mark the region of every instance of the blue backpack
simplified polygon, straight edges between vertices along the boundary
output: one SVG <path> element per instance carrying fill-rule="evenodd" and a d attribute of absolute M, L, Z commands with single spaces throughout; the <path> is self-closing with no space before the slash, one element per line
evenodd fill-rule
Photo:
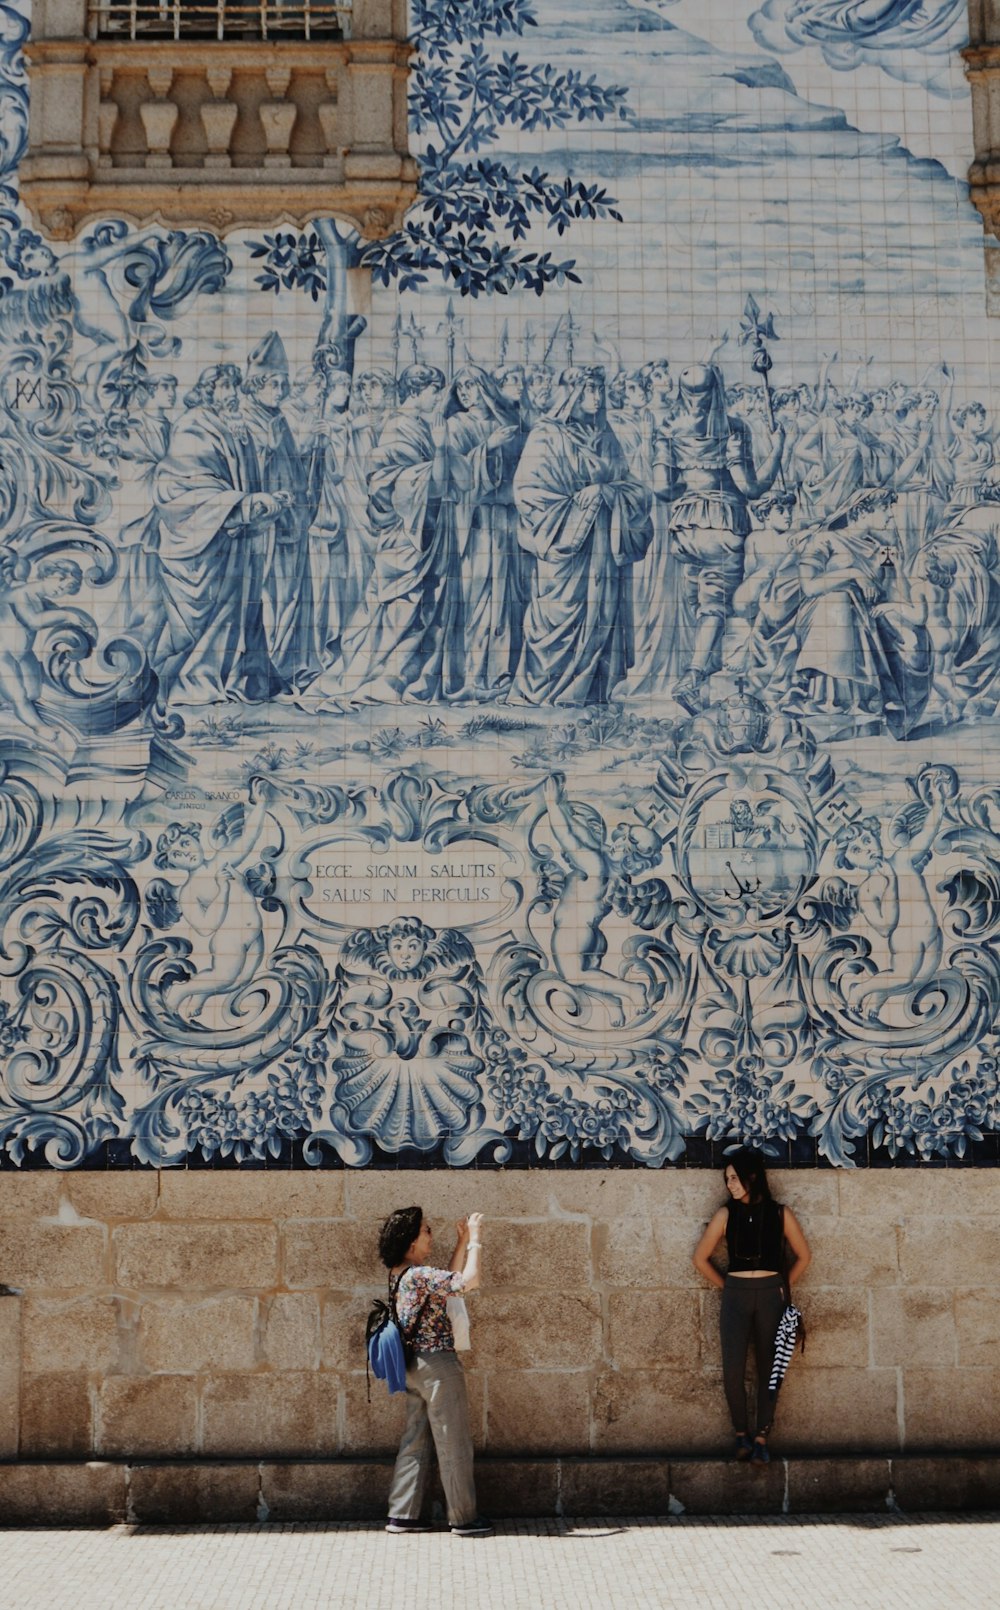
<path fill-rule="evenodd" d="M 369 1403 L 371 1375 L 386 1382 L 390 1394 L 406 1392 L 406 1368 L 412 1357 L 412 1347 L 399 1322 L 395 1302 L 399 1279 L 394 1283 L 390 1275 L 388 1291 L 388 1302 L 377 1300 L 370 1311 L 366 1326 L 366 1377 Z M 426 1298 L 419 1310 L 409 1334 L 415 1332 L 426 1302 Z"/>

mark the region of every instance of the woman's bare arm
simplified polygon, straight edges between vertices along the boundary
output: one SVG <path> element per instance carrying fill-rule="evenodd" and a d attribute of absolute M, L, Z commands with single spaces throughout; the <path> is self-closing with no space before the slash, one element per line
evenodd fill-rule
<path fill-rule="evenodd" d="M 464 1270 L 470 1231 L 467 1217 L 456 1222 L 457 1237 L 455 1248 L 448 1267 L 450 1272 L 455 1273 Z"/>
<path fill-rule="evenodd" d="M 728 1218 L 728 1207 L 723 1206 L 713 1215 L 696 1248 L 692 1258 L 693 1265 L 709 1283 L 718 1289 L 722 1289 L 725 1283 L 723 1276 L 709 1260 L 725 1235 Z"/>
<path fill-rule="evenodd" d="M 481 1231 L 483 1217 L 482 1213 L 471 1213 L 467 1221 L 469 1236 L 466 1248 L 464 1267 L 462 1271 L 464 1278 L 464 1291 L 468 1292 L 478 1289 L 481 1283 L 480 1263 Z"/>

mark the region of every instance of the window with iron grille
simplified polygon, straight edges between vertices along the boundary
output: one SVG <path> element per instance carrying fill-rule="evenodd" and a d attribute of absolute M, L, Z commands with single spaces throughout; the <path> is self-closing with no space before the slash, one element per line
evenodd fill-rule
<path fill-rule="evenodd" d="M 88 7 L 88 36 L 92 39 L 137 39 L 294 40 L 343 38 L 350 36 L 351 0 L 259 0 L 256 4 L 249 0 L 165 0 L 158 4 L 149 0 L 90 0 Z"/>

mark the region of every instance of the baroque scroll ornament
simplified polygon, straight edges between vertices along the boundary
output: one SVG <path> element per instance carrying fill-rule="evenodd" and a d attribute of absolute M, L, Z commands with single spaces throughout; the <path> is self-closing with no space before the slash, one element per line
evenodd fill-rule
<path fill-rule="evenodd" d="M 260 775 L 210 820 L 168 821 L 165 801 L 135 810 L 129 830 L 104 821 L 103 806 L 46 802 L 22 761 L 0 779 L 0 1137 L 13 1163 L 40 1148 L 51 1165 L 77 1166 L 110 1142 L 150 1165 L 180 1164 L 188 1157 L 277 1157 L 294 1141 L 313 1165 L 334 1155 L 350 1166 L 421 1153 L 459 1166 L 484 1159 L 626 1157 L 653 1167 L 682 1158 L 688 1136 L 779 1149 L 807 1141 L 833 1162 L 849 1166 L 863 1137 L 926 1157 L 956 1154 L 997 1120 L 1000 1061 L 995 1002 L 1000 998 L 1000 789 L 962 790 L 951 766 L 925 764 L 910 781 L 908 801 L 886 819 L 864 814 L 805 725 L 744 692 L 674 726 L 656 759 L 655 780 L 616 822 L 573 794 L 558 771 L 521 783 L 456 788 L 403 769 L 375 788 L 352 790 Z M 463 927 L 434 921 L 443 884 L 449 916 L 468 893 Z"/>

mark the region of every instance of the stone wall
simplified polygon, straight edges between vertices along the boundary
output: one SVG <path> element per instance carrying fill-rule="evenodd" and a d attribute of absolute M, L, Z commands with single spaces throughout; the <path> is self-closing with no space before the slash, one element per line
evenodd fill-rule
<path fill-rule="evenodd" d="M 376 1382 L 368 1405 L 361 1339 L 365 1312 L 381 1284 L 373 1253 L 376 1222 L 390 1206 L 421 1200 L 446 1258 L 451 1217 L 476 1206 L 486 1212 L 486 1287 L 474 1302 L 469 1381 L 477 1449 L 484 1455 L 685 1456 L 724 1452 L 729 1434 L 720 1383 L 716 1294 L 703 1288 L 689 1254 L 720 1192 L 717 1177 L 705 1172 L 492 1173 L 457 1179 L 438 1173 L 166 1172 L 0 1176 L 0 1277 L 24 1293 L 0 1303 L 3 1367 L 0 1456 L 33 1460 L 369 1459 L 395 1451 L 403 1408 Z M 815 1257 L 801 1290 L 810 1338 L 783 1391 L 777 1442 L 786 1453 L 988 1450 L 1000 1438 L 1000 1322 L 994 1296 L 1000 1180 L 995 1172 L 909 1170 L 776 1175 L 776 1183 L 807 1229 Z"/>

